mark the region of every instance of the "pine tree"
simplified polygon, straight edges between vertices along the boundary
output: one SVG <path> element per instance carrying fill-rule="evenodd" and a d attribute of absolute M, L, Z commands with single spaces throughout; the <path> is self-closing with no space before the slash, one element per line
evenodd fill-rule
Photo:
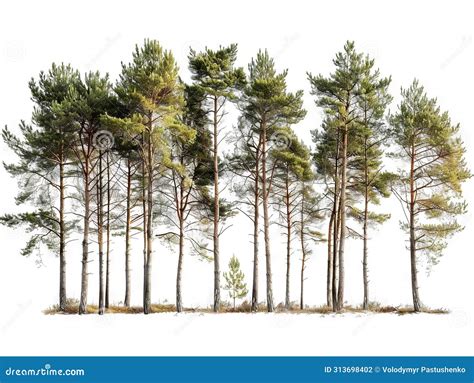
<path fill-rule="evenodd" d="M 240 269 L 240 263 L 237 257 L 233 255 L 229 262 L 229 271 L 227 274 L 225 271 L 223 275 L 226 282 L 224 289 L 229 292 L 229 296 L 233 301 L 233 307 L 235 312 L 236 306 L 236 299 L 242 299 L 247 295 L 248 291 L 246 284 L 244 281 L 245 277 L 244 273 Z"/>
<path fill-rule="evenodd" d="M 234 66 L 237 56 L 237 44 L 232 44 L 227 47 L 221 47 L 217 50 L 206 49 L 202 52 L 198 53 L 191 49 L 189 56 L 189 66 L 195 86 L 203 93 L 204 107 L 211 117 L 211 134 L 213 142 L 212 152 L 213 158 L 214 189 L 212 210 L 213 214 L 213 247 L 214 269 L 214 311 L 218 312 L 220 308 L 220 263 L 219 238 L 222 233 L 220 226 L 221 222 L 227 218 L 229 211 L 229 207 L 221 206 L 219 186 L 219 144 L 222 139 L 221 134 L 222 129 L 221 122 L 225 114 L 225 107 L 228 100 L 233 101 L 237 98 L 237 91 L 245 84 L 245 75 L 242 68 L 235 68 Z"/>
<path fill-rule="evenodd" d="M 369 300 L 368 255 L 368 231 L 370 225 L 381 224 L 390 218 L 389 214 L 377 213 L 370 210 L 370 205 L 380 205 L 380 197 L 388 198 L 390 194 L 390 183 L 395 175 L 383 170 L 383 145 L 387 141 L 388 135 L 384 120 L 385 109 L 393 98 L 387 93 L 391 78 L 380 78 L 379 70 L 365 72 L 360 86 L 358 97 L 359 115 L 355 148 L 356 154 L 350 166 L 353 170 L 351 176 L 353 180 L 350 186 L 353 195 L 361 194 L 364 206 L 360 209 L 353 205 L 348 213 L 362 225 L 363 255 L 363 283 L 364 289 L 363 308 L 368 310 Z M 369 64 L 372 68 L 374 64 L 372 59 Z"/>
<path fill-rule="evenodd" d="M 28 232 L 32 234 L 21 254 L 28 256 L 42 244 L 59 255 L 59 308 L 64 311 L 67 299 L 66 288 L 66 251 L 67 235 L 74 224 L 73 220 L 66 220 L 66 181 L 70 174 L 71 139 L 72 135 L 70 118 L 63 112 L 70 91 L 79 80 L 79 73 L 66 64 L 57 65 L 53 63 L 49 72 L 41 72 L 38 80 L 31 79 L 29 86 L 35 107 L 32 117 L 34 127 L 23 122 L 20 125 L 21 137 L 17 137 L 6 127 L 2 132 L 3 139 L 7 145 L 19 158 L 19 164 L 4 164 L 7 171 L 19 180 L 20 193 L 15 200 L 17 204 L 32 204 L 37 210 L 16 215 L 8 214 L 1 217 L 0 222 L 10 227 L 26 226 Z"/>
<path fill-rule="evenodd" d="M 356 52 L 354 42 L 347 42 L 344 47 L 343 52 L 337 53 L 334 63 L 336 70 L 328 77 L 308 75 L 312 90 L 312 94 L 317 96 L 317 105 L 323 108 L 327 116 L 325 127 L 331 131 L 324 137 L 335 146 L 329 148 L 329 153 L 334 154 L 335 161 L 331 166 L 334 171 L 333 178 L 334 182 L 333 193 L 333 207 L 330 221 L 332 225 L 333 267 L 332 283 L 333 309 L 338 312 L 344 305 L 344 291 L 345 271 L 344 266 L 345 244 L 347 233 L 346 213 L 347 209 L 348 166 L 351 154 L 350 146 L 357 135 L 357 122 L 359 117 L 357 101 L 363 79 L 368 76 L 373 65 L 373 61 Z M 337 261 L 339 266 L 337 293 L 335 287 L 335 267 Z M 321 146 L 328 150 L 327 143 Z"/>
<path fill-rule="evenodd" d="M 88 281 L 89 275 L 88 266 L 89 262 L 91 225 L 96 217 L 97 239 L 99 250 L 99 314 L 103 314 L 105 307 L 104 266 L 103 232 L 104 210 L 104 172 L 106 171 L 104 155 L 113 146 L 114 140 L 112 133 L 103 129 L 102 116 L 106 114 L 113 114 L 116 109 L 116 103 L 112 94 L 112 87 L 109 81 L 108 75 L 103 76 L 98 72 L 91 72 L 86 74 L 70 93 L 68 100 L 69 104 L 66 110 L 73 118 L 75 134 L 72 149 L 74 153 L 74 159 L 77 166 L 82 180 L 81 201 L 84 211 L 83 221 L 81 290 L 79 310 L 79 314 L 87 313 L 87 304 L 89 285 Z"/>
<path fill-rule="evenodd" d="M 183 88 L 178 76 L 178 68 L 172 53 L 163 49 L 156 40 L 145 40 L 142 47 L 136 46 L 131 64 L 122 64 L 122 71 L 116 91 L 124 104 L 129 105 L 130 115 L 124 118 L 107 117 L 107 124 L 113 129 L 121 132 L 136 144 L 141 161 L 143 214 L 144 256 L 144 283 L 143 306 L 145 315 L 151 312 L 151 275 L 153 255 L 154 221 L 156 217 L 154 196 L 156 192 L 155 188 L 156 180 L 170 161 L 167 137 L 170 127 L 176 123 L 176 116 L 181 109 L 183 102 Z"/>
<path fill-rule="evenodd" d="M 267 166 L 268 151 L 271 143 L 279 144 L 280 140 L 278 129 L 298 122 L 305 117 L 306 112 L 302 107 L 302 100 L 303 92 L 289 93 L 286 88 L 286 70 L 281 73 L 276 73 L 274 61 L 266 52 L 259 51 L 256 58 L 249 65 L 249 83 L 245 88 L 240 107 L 244 119 L 258 131 L 261 148 L 259 172 L 261 176 L 261 194 L 263 209 L 265 253 L 266 265 L 267 309 L 270 313 L 274 310 L 269 226 L 270 222 L 269 209 L 269 198 L 273 182 L 272 169 Z"/>
<path fill-rule="evenodd" d="M 292 244 L 293 234 L 295 229 L 299 207 L 303 196 L 301 192 L 300 183 L 311 180 L 313 176 L 309 149 L 301 142 L 290 128 L 276 130 L 275 132 L 281 141 L 274 144 L 270 152 L 271 157 L 276 163 L 273 193 L 276 200 L 276 208 L 279 214 L 282 228 L 284 228 L 286 237 L 286 274 L 285 307 L 288 311 L 290 308 L 290 284 L 291 266 Z"/>
<path fill-rule="evenodd" d="M 419 312 L 422 308 L 418 288 L 418 263 L 421 257 L 425 255 L 429 266 L 438 263 L 440 257 L 447 244 L 447 239 L 462 229 L 455 217 L 466 212 L 466 204 L 462 197 L 462 183 L 471 177 L 464 159 L 465 149 L 459 134 L 460 125 L 453 125 L 447 112 L 442 112 L 435 99 L 429 98 L 416 79 L 408 89 L 402 89 L 401 94 L 403 98 L 396 113 L 390 118 L 393 141 L 400 149 L 393 155 L 407 164 L 407 168 L 400 170 L 399 186 L 393 190 L 403 206 L 406 221 L 402 222 L 402 228 L 409 234 L 409 244 L 411 272 L 411 282 L 414 312 Z"/>
<path fill-rule="evenodd" d="M 185 91 L 185 106 L 182 114 L 179 118 L 180 122 L 170 131 L 170 159 L 169 170 L 164 174 L 162 187 L 159 188 L 163 199 L 163 210 L 161 214 L 164 218 L 165 224 L 172 230 L 160 235 L 163 239 L 173 242 L 176 238 L 178 242 L 178 261 L 176 281 L 176 309 L 178 313 L 183 310 L 182 295 L 182 275 L 185 246 L 187 241 L 197 254 L 202 255 L 206 250 L 204 246 L 190 234 L 196 230 L 196 226 L 200 225 L 199 229 L 204 230 L 211 218 L 206 205 L 208 193 L 208 187 L 212 181 L 212 157 L 210 153 L 211 143 L 209 132 L 206 128 L 207 118 L 201 107 L 202 95 L 199 89 L 193 86 L 186 86 Z"/>

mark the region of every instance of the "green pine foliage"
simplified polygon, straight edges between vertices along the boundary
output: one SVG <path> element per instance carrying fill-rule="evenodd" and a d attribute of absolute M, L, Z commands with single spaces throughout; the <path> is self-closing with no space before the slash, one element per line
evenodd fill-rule
<path fill-rule="evenodd" d="M 235 311 L 236 305 L 236 299 L 243 299 L 248 294 L 248 290 L 245 281 L 244 282 L 245 277 L 244 273 L 240 270 L 240 263 L 237 257 L 233 255 L 229 262 L 229 271 L 223 273 L 224 278 L 226 282 L 224 289 L 228 291 L 230 297 L 233 301 L 233 306 Z"/>
<path fill-rule="evenodd" d="M 414 239 L 414 249 L 417 254 L 426 256 L 429 265 L 437 264 L 447 244 L 447 239 L 464 228 L 457 222 L 456 216 L 466 213 L 467 204 L 462 197 L 462 184 L 471 177 L 464 158 L 466 150 L 459 134 L 460 124 L 453 124 L 447 112 L 442 112 L 435 99 L 428 97 L 423 87 L 416 79 L 410 87 L 401 91 L 403 99 L 395 114 L 390 117 L 392 140 L 399 150 L 392 154 L 393 157 L 403 161 L 406 166 L 400 169 L 400 176 L 396 190 L 397 197 L 401 200 L 408 220 L 402 223 L 402 228 L 406 231 L 410 231 L 410 213 L 413 213 Z"/>

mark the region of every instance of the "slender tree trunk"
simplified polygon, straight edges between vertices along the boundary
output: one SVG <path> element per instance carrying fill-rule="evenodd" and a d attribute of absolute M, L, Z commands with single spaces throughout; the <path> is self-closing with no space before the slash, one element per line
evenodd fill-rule
<path fill-rule="evenodd" d="M 103 200 L 102 163 L 102 152 L 99 152 L 99 169 L 97 189 L 97 227 L 99 259 L 99 315 L 103 315 L 105 310 L 104 307 L 104 263 L 103 240 Z"/>
<path fill-rule="evenodd" d="M 301 203 L 300 222 L 300 242 L 302 254 L 302 258 L 300 278 L 300 309 L 303 310 L 304 308 L 304 273 L 306 265 L 306 259 L 307 255 L 306 250 L 304 238 L 304 227 L 305 223 L 304 214 L 304 189 L 303 191 Z"/>
<path fill-rule="evenodd" d="M 64 162 L 62 154 L 61 156 L 59 166 L 59 184 L 60 194 L 59 221 L 59 262 L 60 266 L 59 295 L 59 306 L 61 311 L 65 311 L 67 303 L 66 284 L 66 270 L 65 237 L 65 224 L 64 219 L 65 201 L 64 168 Z"/>
<path fill-rule="evenodd" d="M 107 214 L 106 221 L 107 219 L 106 236 L 106 272 L 105 295 L 105 308 L 109 308 L 110 300 L 110 204 L 111 199 L 110 176 L 110 153 L 111 152 L 107 151 L 106 163 L 107 167 Z"/>
<path fill-rule="evenodd" d="M 287 260 L 286 277 L 285 303 L 285 309 L 289 311 L 290 305 L 290 280 L 291 244 L 291 221 L 290 202 L 289 179 L 288 168 L 285 181 L 285 193 L 286 207 L 287 239 L 287 252 L 286 256 Z"/>
<path fill-rule="evenodd" d="M 271 258 L 270 245 L 269 222 L 268 202 L 269 192 L 267 189 L 266 158 L 266 140 L 267 142 L 266 122 L 264 118 L 261 125 L 262 131 L 262 184 L 263 202 L 264 224 L 264 238 L 265 246 L 266 268 L 266 277 L 267 299 L 267 312 L 273 312 L 274 310 L 272 283 Z"/>
<path fill-rule="evenodd" d="M 345 272 L 344 267 L 345 240 L 346 234 L 346 189 L 347 167 L 347 153 L 348 137 L 347 126 L 344 126 L 343 135 L 342 139 L 343 143 L 342 148 L 341 186 L 340 207 L 340 225 L 339 252 L 339 272 L 338 295 L 338 305 L 337 307 L 338 311 L 342 309 L 344 305 L 344 276 Z"/>
<path fill-rule="evenodd" d="M 415 151 L 414 144 L 412 144 L 412 148 L 410 168 L 410 200 L 409 209 L 410 243 L 411 278 L 412 288 L 413 305 L 415 313 L 421 311 L 421 304 L 419 296 L 417 274 L 416 250 L 415 215 L 415 184 L 414 180 L 415 176 L 414 172 L 415 166 Z"/>
<path fill-rule="evenodd" d="M 81 288 L 79 311 L 79 314 L 85 314 L 87 311 L 88 283 L 88 262 L 89 244 L 90 212 L 90 175 L 89 173 L 90 169 L 89 158 L 86 156 L 84 166 L 84 225 L 83 229 L 82 252 Z"/>
<path fill-rule="evenodd" d="M 219 187 L 218 150 L 218 101 L 217 96 L 214 99 L 213 141 L 213 161 L 214 183 L 214 206 L 213 229 L 213 244 L 214 266 L 214 312 L 218 312 L 220 309 L 220 276 L 219 232 L 220 206 L 219 195 Z"/>
<path fill-rule="evenodd" d="M 146 256 L 147 260 L 146 265 L 146 275 L 145 298 L 144 314 L 149 314 L 151 311 L 151 272 L 152 268 L 153 242 L 153 184 L 154 162 L 152 150 L 152 121 L 150 116 L 149 118 L 150 122 L 148 135 L 147 156 L 148 167 L 147 172 L 147 238 L 147 243 Z"/>
<path fill-rule="evenodd" d="M 176 292 L 176 308 L 177 312 L 182 312 L 183 308 L 182 305 L 182 294 L 181 290 L 182 280 L 182 268 L 184 252 L 184 234 L 183 221 L 180 217 L 179 228 L 179 244 L 178 267 L 177 271 Z"/>
<path fill-rule="evenodd" d="M 125 293 L 124 304 L 126 307 L 130 307 L 131 285 L 130 260 L 130 240 L 131 212 L 131 163 L 130 159 L 127 159 L 127 181 L 126 204 L 126 217 L 125 240 Z"/>
<path fill-rule="evenodd" d="M 334 218 L 333 212 L 330 217 L 328 228 L 328 246 L 327 275 L 326 285 L 327 295 L 327 306 L 330 307 L 332 306 L 332 269 L 333 265 L 332 248 L 332 233 Z"/>
<path fill-rule="evenodd" d="M 254 312 L 258 311 L 258 274 L 259 269 L 258 265 L 259 245 L 259 200 L 260 196 L 259 189 L 259 179 L 260 175 L 259 172 L 260 142 L 256 151 L 255 176 L 255 181 L 254 185 L 255 189 L 254 194 L 254 223 L 253 242 L 254 250 L 253 274 L 252 297 L 251 309 L 253 313 Z"/>
<path fill-rule="evenodd" d="M 368 269 L 368 206 L 369 202 L 368 187 L 369 187 L 368 182 L 368 175 L 367 150 L 365 149 L 365 153 L 364 176 L 365 180 L 364 201 L 364 209 L 363 232 L 363 276 L 364 290 L 363 309 L 367 310 L 369 306 L 369 292 Z M 366 142 L 365 148 L 368 146 Z"/>
<path fill-rule="evenodd" d="M 181 179 L 180 185 L 179 196 L 179 201 L 177 201 L 176 206 L 178 215 L 179 225 L 179 244 L 178 265 L 177 269 L 176 290 L 176 308 L 177 312 L 182 312 L 183 308 L 182 303 L 182 294 L 181 290 L 182 284 L 182 269 L 184 253 L 184 215 L 185 211 L 184 206 L 184 179 Z M 182 160 L 180 164 L 184 165 Z"/>
<path fill-rule="evenodd" d="M 332 216 L 333 218 L 333 227 L 332 231 L 333 237 L 333 244 L 332 242 L 333 249 L 332 262 L 333 260 L 332 269 L 332 307 L 334 312 L 336 312 L 338 304 L 337 289 L 337 282 L 338 278 L 337 274 L 338 266 L 338 257 L 339 235 L 340 220 L 339 207 L 340 206 L 339 199 L 339 173 L 340 133 L 339 129 L 337 130 L 335 163 L 334 180 L 334 196 Z"/>
<path fill-rule="evenodd" d="M 143 265 L 144 269 L 143 288 L 143 307 L 145 310 L 145 303 L 147 284 L 147 200 L 146 177 L 146 172 L 145 159 L 142 159 L 142 206 L 143 216 L 142 221 L 143 219 L 143 257 L 144 261 Z"/>
<path fill-rule="evenodd" d="M 340 231 L 340 203 L 337 204 L 337 209 L 334 220 L 333 235 L 333 270 L 332 283 L 333 305 L 333 311 L 337 311 L 338 301 L 337 291 L 338 279 L 338 266 L 339 268 L 338 259 L 338 250 Z"/>

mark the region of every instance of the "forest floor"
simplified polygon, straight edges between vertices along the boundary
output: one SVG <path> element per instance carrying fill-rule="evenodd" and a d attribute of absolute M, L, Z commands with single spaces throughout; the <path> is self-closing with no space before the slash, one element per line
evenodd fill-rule
<path fill-rule="evenodd" d="M 393 313 L 401 315 L 410 314 L 416 314 L 411 306 L 385 306 L 375 302 L 369 304 L 368 310 L 360 306 L 345 306 L 344 309 L 338 312 L 334 312 L 331 307 L 326 305 L 301 308 L 296 304 L 292 304 L 288 309 L 282 304 L 277 305 L 274 311 L 275 313 L 294 314 L 331 314 L 354 313 Z M 51 306 L 43 311 L 47 315 L 57 314 L 78 314 L 79 308 L 79 303 L 75 300 L 70 300 L 64 310 L 60 310 L 58 305 Z M 139 314 L 143 313 L 143 307 L 139 306 L 132 306 L 128 307 L 121 305 L 112 305 L 105 309 L 105 314 Z M 235 307 L 226 303 L 223 304 L 219 313 L 244 313 L 253 314 L 250 304 L 247 301 Z M 151 304 L 151 313 L 176 313 L 176 306 L 172 304 Z M 210 313 L 214 314 L 212 307 L 197 307 L 193 308 L 184 308 L 183 313 Z M 420 313 L 435 314 L 448 314 L 450 311 L 443 308 L 434 308 L 424 307 Z M 97 305 L 87 305 L 87 314 L 97 314 L 99 310 Z M 260 304 L 257 311 L 259 313 L 266 313 L 267 309 L 266 305 Z"/>

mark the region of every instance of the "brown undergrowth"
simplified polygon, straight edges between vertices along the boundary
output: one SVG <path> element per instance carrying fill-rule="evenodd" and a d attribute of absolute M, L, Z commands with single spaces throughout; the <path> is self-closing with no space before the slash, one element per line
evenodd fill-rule
<path fill-rule="evenodd" d="M 329 306 L 325 305 L 321 306 L 306 306 L 302 309 L 296 304 L 292 304 L 289 309 L 286 309 L 283 304 L 276 305 L 274 313 L 297 314 L 331 314 L 360 313 L 392 313 L 400 315 L 415 314 L 413 308 L 409 306 L 385 306 L 375 302 L 369 304 L 368 310 L 364 310 L 361 306 L 356 306 L 346 305 L 343 310 L 336 312 Z M 59 314 L 78 314 L 79 304 L 78 300 L 69 299 L 64 310 L 60 310 L 58 305 L 51 306 L 43 311 L 46 315 Z M 144 309 L 140 306 L 135 306 L 127 307 L 123 305 L 113 305 L 105 310 L 105 314 L 142 314 Z M 250 303 L 246 301 L 234 308 L 231 304 L 223 303 L 219 313 L 252 313 Z M 151 313 L 169 313 L 176 312 L 176 308 L 174 304 L 152 304 L 151 309 Z M 197 307 L 193 308 L 185 308 L 182 312 L 189 313 L 214 313 L 212 307 Z M 448 314 L 450 311 L 443 308 L 436 309 L 425 307 L 421 311 L 421 313 L 438 314 Z M 98 305 L 87 305 L 87 314 L 98 314 Z M 267 313 L 266 304 L 259 304 L 257 312 L 262 313 Z"/>

